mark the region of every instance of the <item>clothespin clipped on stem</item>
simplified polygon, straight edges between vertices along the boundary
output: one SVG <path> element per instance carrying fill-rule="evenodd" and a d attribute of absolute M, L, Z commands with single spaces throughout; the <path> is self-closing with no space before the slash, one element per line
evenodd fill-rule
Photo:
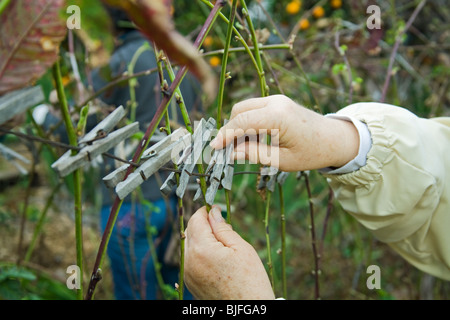
<path fill-rule="evenodd" d="M 179 180 L 179 184 L 176 190 L 176 193 L 179 198 L 183 197 L 189 183 L 189 179 L 194 171 L 195 166 L 201 159 L 203 151 L 207 144 L 210 140 L 212 134 L 216 127 L 216 122 L 212 117 L 206 121 L 202 118 L 194 132 L 191 145 L 189 150 L 184 157 L 183 161 L 183 165 Z"/>
<path fill-rule="evenodd" d="M 206 204 L 212 205 L 218 190 L 222 187 L 227 190 L 231 190 L 234 173 L 234 144 L 230 143 L 225 149 L 215 150 L 211 158 L 207 169 L 206 170 L 206 174 L 210 174 L 206 178 L 207 186 L 208 186 L 205 197 Z M 193 200 L 197 201 L 201 199 L 201 189 L 199 185 Z"/>
<path fill-rule="evenodd" d="M 88 164 L 96 157 L 106 152 L 121 142 L 139 131 L 139 126 L 138 122 L 131 124 L 112 132 L 111 131 L 120 121 L 124 117 L 126 113 L 122 106 L 121 106 L 109 115 L 79 141 L 79 145 L 80 149 L 76 155 L 72 155 L 71 151 L 66 152 L 62 157 L 52 164 L 52 168 L 58 173 L 60 177 L 64 177 L 71 173 L 77 169 Z"/>
<path fill-rule="evenodd" d="M 272 192 L 274 192 L 277 179 L 278 169 L 274 167 L 270 167 L 264 166 L 266 167 L 261 167 L 260 180 L 257 189 L 260 190 L 266 189 Z"/>
<path fill-rule="evenodd" d="M 115 187 L 116 195 L 122 200 L 162 167 L 174 158 L 191 143 L 191 136 L 185 128 L 179 128 L 170 135 L 166 137 L 145 151 L 144 152 L 139 167 L 124 180 L 127 169 L 129 165 L 124 165 L 102 179 L 109 188 Z"/>

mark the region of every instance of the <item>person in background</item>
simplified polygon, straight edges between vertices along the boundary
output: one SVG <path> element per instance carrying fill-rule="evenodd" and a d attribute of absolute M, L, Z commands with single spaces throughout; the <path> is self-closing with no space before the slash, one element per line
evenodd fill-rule
<path fill-rule="evenodd" d="M 450 117 L 427 119 L 420 118 L 404 108 L 380 103 L 358 103 L 347 106 L 337 113 L 323 116 L 299 105 L 286 96 L 277 95 L 264 98 L 256 98 L 240 102 L 233 107 L 230 120 L 219 132 L 215 140 L 210 143 L 213 148 L 220 149 L 231 143 L 246 132 L 271 131 L 278 134 L 279 145 L 270 146 L 276 150 L 257 152 L 269 146 L 255 139 L 248 142 L 244 141 L 235 146 L 235 159 L 240 160 L 249 160 L 254 163 L 262 162 L 259 156 L 279 152 L 278 166 L 281 171 L 302 171 L 319 169 L 327 179 L 343 209 L 371 231 L 377 239 L 387 244 L 416 268 L 441 279 L 450 280 L 450 152 L 448 147 L 450 139 Z M 254 248 L 239 235 L 223 219 L 219 207 L 213 206 L 209 214 L 204 206 L 190 218 L 186 231 L 185 276 L 187 286 L 195 297 L 201 299 L 275 299 L 267 273 Z"/>

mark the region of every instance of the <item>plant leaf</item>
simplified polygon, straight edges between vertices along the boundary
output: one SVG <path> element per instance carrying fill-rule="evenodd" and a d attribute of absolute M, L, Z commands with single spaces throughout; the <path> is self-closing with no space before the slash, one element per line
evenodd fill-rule
<path fill-rule="evenodd" d="M 58 58 L 60 44 L 65 37 L 67 30 L 65 23 L 61 18 L 60 13 L 64 6 L 66 0 L 15 0 L 9 5 L 0 17 L 0 24 L 2 28 L 0 35 L 0 96 L 10 91 L 20 89 L 29 85 L 43 76 L 49 67 L 53 65 Z"/>
<path fill-rule="evenodd" d="M 175 26 L 172 20 L 170 12 L 172 0 L 102 0 L 108 4 L 121 8 L 127 12 L 129 16 L 143 33 L 161 49 L 166 53 L 169 58 L 182 65 L 186 65 L 193 74 L 199 79 L 203 86 L 204 93 L 210 98 L 214 97 L 216 93 L 216 87 L 212 70 L 200 55 L 194 45 L 175 30 Z"/>

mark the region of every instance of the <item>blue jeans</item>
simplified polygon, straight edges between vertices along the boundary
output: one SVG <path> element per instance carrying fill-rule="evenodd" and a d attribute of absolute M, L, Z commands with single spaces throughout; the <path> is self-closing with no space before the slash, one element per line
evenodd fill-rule
<path fill-rule="evenodd" d="M 154 261 L 150 247 L 149 238 L 151 234 L 158 261 L 161 266 L 160 272 L 165 284 L 173 288 L 175 284 L 179 282 L 179 267 L 165 264 L 163 258 L 173 231 L 172 222 L 177 218 L 177 205 L 176 198 L 172 198 L 167 201 L 171 203 L 168 211 L 164 199 L 153 202 L 153 208 L 137 203 L 123 203 L 119 212 L 108 246 L 107 251 L 110 261 L 113 278 L 115 298 L 119 300 L 153 300 L 163 298 L 161 289 L 158 284 Z M 104 231 L 112 207 L 106 206 L 101 209 L 101 226 Z M 185 289 L 184 299 L 192 299 L 190 293 Z"/>

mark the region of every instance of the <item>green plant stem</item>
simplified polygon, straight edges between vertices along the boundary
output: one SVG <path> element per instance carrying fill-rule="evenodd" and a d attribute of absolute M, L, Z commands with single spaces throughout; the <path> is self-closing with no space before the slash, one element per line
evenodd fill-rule
<path fill-rule="evenodd" d="M 226 37 L 225 46 L 223 50 L 223 54 L 219 85 L 218 101 L 217 106 L 217 115 L 216 119 L 217 125 L 217 129 L 220 130 L 222 123 L 222 114 L 225 84 L 227 77 L 227 69 L 229 52 L 231 43 L 231 39 L 233 34 L 234 21 L 236 16 L 237 0 L 233 0 L 231 10 L 230 17 L 228 21 L 227 33 Z M 231 224 L 230 194 L 230 190 L 225 190 L 226 203 L 227 211 L 227 223 Z"/>
<path fill-rule="evenodd" d="M 225 194 L 226 202 L 227 211 L 226 220 L 228 224 L 231 224 L 231 212 L 230 195 L 231 191 L 229 190 L 225 190 Z"/>
<path fill-rule="evenodd" d="M 181 198 L 178 198 L 178 213 L 180 229 L 180 268 L 178 292 L 179 296 L 179 300 L 183 300 L 184 298 L 184 272 L 185 250 L 185 236 L 184 215 L 184 211 L 183 202 Z M 177 174 L 177 184 L 179 180 L 179 174 Z"/>
<path fill-rule="evenodd" d="M 320 107 L 316 98 L 313 93 L 311 84 L 310 80 L 308 76 L 305 72 L 298 58 L 296 53 L 293 48 L 293 44 L 295 37 L 289 35 L 289 39 L 293 39 L 288 41 L 283 36 L 278 27 L 270 15 L 261 3 L 257 2 L 261 10 L 262 10 L 278 36 L 284 44 L 289 46 L 289 50 L 293 58 L 295 63 L 301 74 L 304 78 L 306 82 L 308 89 L 308 93 L 311 103 L 316 110 L 320 112 Z M 319 2 L 316 6 L 321 5 Z"/>
<path fill-rule="evenodd" d="M 136 78 L 131 78 L 127 81 L 129 82 L 130 100 L 130 122 L 135 122 L 136 116 L 136 110 L 138 106 L 138 104 L 136 100 L 136 90 L 135 90 L 138 84 Z M 137 62 L 140 57 L 145 51 L 150 50 L 150 46 L 146 41 L 134 54 L 128 66 L 128 74 L 133 76 L 134 72 L 135 66 Z"/>
<path fill-rule="evenodd" d="M 184 252 L 185 244 L 184 221 L 184 211 L 183 202 L 182 198 L 178 198 L 178 214 L 180 231 L 180 260 L 179 281 L 177 290 L 178 292 L 178 299 L 183 301 L 184 297 L 184 261 L 185 256 Z M 155 45 L 154 49 L 157 58 L 158 70 L 161 84 L 161 88 L 163 88 L 164 81 L 163 77 L 164 77 L 162 64 L 163 60 L 166 61 L 165 66 L 168 73 L 171 81 L 175 80 L 175 75 L 173 71 L 172 67 L 170 63 L 164 55 L 163 51 L 158 51 Z M 181 112 L 185 121 L 186 127 L 188 127 L 192 130 L 190 121 L 189 116 L 185 107 L 184 101 L 179 86 L 176 90 L 175 95 L 179 97 L 177 97 L 177 102 L 180 107 Z M 171 134 L 170 121 L 168 110 L 166 110 L 166 130 L 169 135 Z M 179 173 L 176 173 L 176 177 L 177 185 L 179 184 Z M 178 166 L 174 164 L 175 169 L 178 170 Z"/>
<path fill-rule="evenodd" d="M 259 67 L 255 58 L 252 51 L 248 45 L 246 41 L 239 32 L 238 29 L 233 26 L 233 31 L 236 35 L 237 39 L 242 45 L 245 49 L 246 54 L 247 53 L 256 69 L 257 70 L 259 70 Z M 228 18 L 222 13 L 219 13 L 219 17 L 226 23 L 228 24 L 229 22 Z M 211 8 L 213 8 L 214 4 L 207 0 L 200 0 L 201 2 L 205 4 Z"/>
<path fill-rule="evenodd" d="M 259 50 L 260 45 L 257 38 L 256 31 L 254 27 L 250 16 L 248 10 L 245 0 L 241 0 L 242 7 L 245 11 L 245 18 L 247 22 L 251 35 L 252 42 L 253 42 L 255 58 L 258 66 L 258 74 L 260 82 L 261 91 L 261 95 L 264 97 L 269 95 L 268 88 L 265 78 L 265 75 L 262 63 L 260 49 Z"/>
<path fill-rule="evenodd" d="M 318 300 L 320 299 L 320 283 L 319 279 L 320 273 L 320 259 L 321 257 L 318 251 L 317 244 L 317 239 L 315 230 L 314 213 L 314 206 L 312 198 L 312 194 L 310 185 L 309 176 L 307 173 L 303 173 L 305 180 L 305 184 L 307 192 L 309 204 L 309 209 L 311 225 L 310 224 L 311 238 L 312 247 L 314 262 L 314 269 L 313 273 L 315 280 L 315 299 Z"/>
<path fill-rule="evenodd" d="M 284 199 L 283 188 L 281 184 L 278 184 L 279 195 L 280 207 L 281 232 L 281 266 L 282 282 L 282 286 L 283 298 L 287 299 L 287 291 L 286 268 L 286 221 L 285 212 Z"/>
<path fill-rule="evenodd" d="M 75 223 L 76 245 L 77 266 L 79 267 L 81 275 L 83 275 L 83 246 L 82 223 L 82 169 L 77 169 L 73 174 L 74 191 Z M 69 108 L 66 97 L 61 75 L 60 64 L 58 60 L 53 67 L 53 75 L 55 83 L 62 114 L 70 144 L 75 147 L 78 145 L 76 132 L 70 117 Z M 80 287 L 77 291 L 77 298 L 81 300 L 83 297 L 83 285 L 82 276 L 81 276 Z M 72 149 L 72 155 L 76 155 L 77 151 Z"/>
<path fill-rule="evenodd" d="M 189 133 L 193 134 L 193 130 L 191 121 L 189 116 L 182 93 L 179 87 L 178 87 L 175 92 L 176 101 L 180 109 L 185 126 Z M 175 74 L 171 64 L 169 60 L 166 58 L 165 68 L 168 74 L 171 81 L 174 81 L 175 77 Z"/>
<path fill-rule="evenodd" d="M 8 6 L 10 4 L 11 0 L 1 0 L 0 3 L 0 16 L 1 16 Z"/>
<path fill-rule="evenodd" d="M 33 233 L 32 239 L 28 248 L 25 256 L 24 259 L 25 264 L 29 262 L 30 260 L 36 244 L 37 239 L 41 232 L 44 224 L 47 213 L 51 206 L 53 202 L 55 196 L 62 184 L 60 181 L 58 184 L 56 184 L 47 200 L 44 208 L 42 211 L 40 216 Z"/>
<path fill-rule="evenodd" d="M 265 211 L 264 225 L 265 227 L 266 247 L 267 251 L 267 259 L 268 271 L 272 289 L 275 294 L 274 276 L 273 265 L 271 254 L 270 236 L 269 231 L 269 216 L 270 208 L 271 196 L 272 192 L 268 191 L 267 190 L 267 195 Z"/>
<path fill-rule="evenodd" d="M 222 110 L 226 77 L 227 79 L 227 72 L 228 58 L 231 41 L 232 36 L 233 32 L 233 25 L 235 20 L 237 4 L 238 0 L 233 0 L 232 5 L 230 16 L 228 24 L 227 32 L 222 62 L 220 77 L 218 98 L 217 111 L 217 117 L 216 119 L 218 131 L 221 127 L 222 123 L 221 115 L 222 117 Z"/>
<path fill-rule="evenodd" d="M 25 190 L 25 196 L 22 209 L 21 216 L 19 236 L 18 251 L 18 259 L 17 263 L 20 264 L 22 256 L 22 250 L 24 234 L 27 215 L 27 213 L 29 205 L 29 201 L 31 193 L 33 182 L 36 172 L 37 159 L 34 156 L 33 159 L 31 169 L 29 173 L 27 186 Z"/>
<path fill-rule="evenodd" d="M 277 50 L 286 50 L 290 49 L 290 45 L 288 44 L 273 44 L 271 45 L 264 45 L 260 46 L 260 51 Z M 247 49 L 252 50 L 254 50 L 254 46 L 248 46 L 247 48 L 245 47 L 239 47 L 229 48 L 228 52 L 231 53 L 243 52 L 247 52 Z M 216 50 L 205 52 L 202 54 L 204 57 L 218 55 L 222 55 L 225 53 L 223 48 L 218 50 Z"/>

